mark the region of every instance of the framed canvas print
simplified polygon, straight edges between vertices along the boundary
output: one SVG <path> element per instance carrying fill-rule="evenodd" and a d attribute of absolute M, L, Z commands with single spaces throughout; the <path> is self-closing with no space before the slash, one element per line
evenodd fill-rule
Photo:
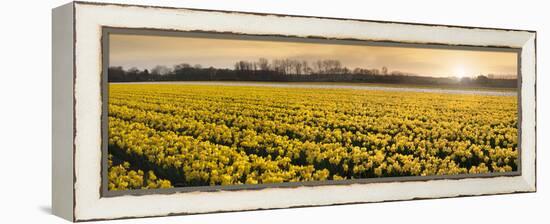
<path fill-rule="evenodd" d="M 71 221 L 81 221 L 329 205 L 531 192 L 536 191 L 536 59 L 536 31 L 389 22 L 129 5 L 75 2 L 53 9 L 53 196 L 53 213 Z"/>

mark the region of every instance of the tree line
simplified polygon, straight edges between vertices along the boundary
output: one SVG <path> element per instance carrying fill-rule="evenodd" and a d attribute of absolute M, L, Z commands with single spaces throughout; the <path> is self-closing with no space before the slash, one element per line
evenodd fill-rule
<path fill-rule="evenodd" d="M 238 61 L 234 64 L 233 69 L 206 67 L 184 63 L 178 64 L 171 67 L 159 65 L 150 70 L 133 68 L 128 69 L 118 66 L 108 67 L 108 82 L 124 82 L 187 81 L 265 81 L 288 82 L 349 82 L 382 83 L 433 85 L 447 85 L 480 86 L 516 88 L 517 84 L 517 79 L 490 79 L 486 76 L 480 75 L 474 78 L 447 78 L 419 76 L 414 74 L 397 71 L 389 71 L 388 67 L 376 68 L 360 68 L 350 69 L 342 65 L 341 61 L 331 59 L 309 62 L 305 60 L 287 59 L 276 59 L 271 61 L 262 57 L 256 61 Z"/>

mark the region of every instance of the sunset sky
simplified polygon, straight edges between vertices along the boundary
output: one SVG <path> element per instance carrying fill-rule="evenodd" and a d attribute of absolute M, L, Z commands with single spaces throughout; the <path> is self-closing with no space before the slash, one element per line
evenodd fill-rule
<path fill-rule="evenodd" d="M 260 58 L 272 59 L 293 59 L 306 60 L 311 62 L 320 59 L 333 59 L 340 60 L 343 65 L 351 69 L 358 68 L 379 69 L 385 66 L 391 71 L 398 71 L 412 73 L 424 76 L 445 77 L 449 76 L 464 77 L 476 76 L 480 74 L 517 75 L 517 53 L 511 52 L 501 52 L 437 49 L 355 45 L 274 41 L 246 40 L 202 38 L 134 35 L 110 34 L 110 66 L 121 66 L 128 68 L 150 69 L 157 65 L 164 65 L 170 67 L 176 64 L 187 63 L 192 65 L 199 64 L 204 67 L 233 68 L 234 63 L 240 60 L 255 61 Z"/>

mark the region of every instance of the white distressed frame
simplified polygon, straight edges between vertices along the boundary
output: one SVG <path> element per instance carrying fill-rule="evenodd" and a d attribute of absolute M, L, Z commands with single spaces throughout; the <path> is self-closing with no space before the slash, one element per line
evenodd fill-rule
<path fill-rule="evenodd" d="M 75 40 L 74 67 L 75 71 L 74 88 L 74 131 L 74 207 L 72 220 L 77 221 L 134 217 L 161 216 L 172 214 L 185 214 L 307 206 L 400 200 L 408 200 L 418 198 L 436 198 L 536 191 L 535 142 L 536 135 L 535 84 L 536 73 L 535 46 L 536 33 L 531 31 L 506 30 L 408 24 L 306 17 L 301 17 L 193 10 L 185 9 L 93 4 L 75 2 L 74 7 L 74 28 Z M 359 184 L 289 188 L 271 188 L 259 190 L 178 193 L 166 195 L 160 194 L 136 196 L 100 197 L 101 173 L 101 82 L 102 70 L 101 42 L 102 28 L 106 27 L 143 28 L 184 31 L 208 31 L 271 35 L 285 35 L 301 37 L 313 36 L 344 39 L 378 40 L 411 43 L 430 43 L 450 45 L 501 46 L 521 48 L 521 106 L 522 110 L 521 133 L 521 175 L 509 177 L 471 178 L 462 179 Z"/>

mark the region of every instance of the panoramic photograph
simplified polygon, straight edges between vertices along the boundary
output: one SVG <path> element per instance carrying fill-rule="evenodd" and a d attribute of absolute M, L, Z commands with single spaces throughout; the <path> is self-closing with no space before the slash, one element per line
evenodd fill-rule
<path fill-rule="evenodd" d="M 380 180 L 391 177 L 432 177 L 466 175 L 476 176 L 504 174 L 517 171 L 519 166 L 518 113 L 518 53 L 509 49 L 483 48 L 461 49 L 457 47 L 370 43 L 358 41 L 323 40 L 291 38 L 269 38 L 219 34 L 189 35 L 115 34 L 108 35 L 108 121 L 107 178 L 109 191 L 233 185 L 250 185 L 300 182 L 334 183 L 347 180 L 373 179 Z"/>

